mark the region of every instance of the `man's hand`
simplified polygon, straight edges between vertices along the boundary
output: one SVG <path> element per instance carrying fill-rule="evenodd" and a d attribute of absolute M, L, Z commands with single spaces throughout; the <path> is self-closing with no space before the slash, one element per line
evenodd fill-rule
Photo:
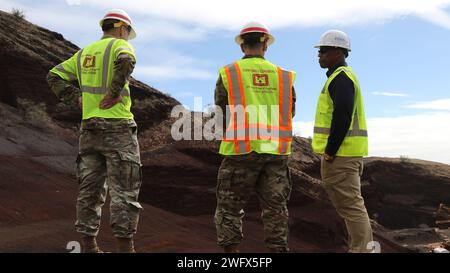
<path fill-rule="evenodd" d="M 118 97 L 114 98 L 109 94 L 106 94 L 106 95 L 102 100 L 99 105 L 100 109 L 108 109 L 112 107 L 118 103 L 122 102 L 122 96 L 119 95 Z"/>

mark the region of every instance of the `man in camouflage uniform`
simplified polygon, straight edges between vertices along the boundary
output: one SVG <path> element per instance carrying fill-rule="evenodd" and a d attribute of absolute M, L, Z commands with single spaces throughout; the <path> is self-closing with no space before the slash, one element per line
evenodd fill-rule
<path fill-rule="evenodd" d="M 290 141 L 288 145 L 289 152 L 278 153 L 270 151 L 262 151 L 257 148 L 259 139 L 255 139 L 256 143 L 250 142 L 250 148 L 242 153 L 236 154 L 222 150 L 225 141 L 222 140 L 220 153 L 225 156 L 218 171 L 217 198 L 217 204 L 214 221 L 216 225 L 218 245 L 227 253 L 239 252 L 238 246 L 243 238 L 242 227 L 242 220 L 244 216 L 244 208 L 252 192 L 256 191 L 262 210 L 262 217 L 265 234 L 265 244 L 271 252 L 288 252 L 288 212 L 287 203 L 289 199 L 292 186 L 288 166 L 288 161 L 290 150 Z M 276 67 L 263 58 L 268 46 L 274 39 L 268 32 L 264 25 L 253 22 L 246 25 L 236 38 L 236 42 L 241 45 L 244 56 L 239 62 L 243 67 L 246 62 L 251 62 L 249 68 L 264 72 L 265 67 Z M 230 72 L 221 72 L 215 88 L 215 104 L 221 108 L 224 114 L 232 103 L 230 101 L 232 84 L 224 82 L 230 79 Z M 290 121 L 295 112 L 295 91 L 291 80 L 291 89 L 286 92 L 291 94 L 287 105 L 292 105 Z M 243 90 L 247 103 L 253 90 L 249 88 Z M 245 83 L 245 77 L 253 77 L 245 73 L 245 69 L 241 67 L 240 72 Z M 230 116 L 223 120 L 223 124 L 229 125 Z M 278 91 L 273 94 L 278 101 Z M 235 66 L 230 65 L 230 71 Z M 246 83 L 240 85 L 246 87 Z M 285 88 L 289 87 L 287 82 Z M 235 93 L 240 91 L 234 89 Z M 235 106 L 239 103 L 234 102 Z"/>
<path fill-rule="evenodd" d="M 82 252 L 102 252 L 97 245 L 96 238 L 99 231 L 102 207 L 105 201 L 108 188 L 111 199 L 110 210 L 110 223 L 114 234 L 117 239 L 117 252 L 135 252 L 133 242 L 133 235 L 136 233 L 141 206 L 138 202 L 138 196 L 141 183 L 141 170 L 140 155 L 137 134 L 137 126 L 130 111 L 131 103 L 128 80 L 134 68 L 136 60 L 133 48 L 127 41 L 135 36 L 130 17 L 122 10 L 110 10 L 100 22 L 104 33 L 102 39 L 77 52 L 73 57 L 53 68 L 49 73 L 47 78 L 49 85 L 55 94 L 67 104 L 78 103 L 82 104 L 83 115 L 76 172 L 79 185 L 79 192 L 77 200 L 76 231 L 82 234 Z M 78 81 L 79 89 L 71 84 L 74 79 Z M 102 86 L 92 86 L 97 78 Z"/>

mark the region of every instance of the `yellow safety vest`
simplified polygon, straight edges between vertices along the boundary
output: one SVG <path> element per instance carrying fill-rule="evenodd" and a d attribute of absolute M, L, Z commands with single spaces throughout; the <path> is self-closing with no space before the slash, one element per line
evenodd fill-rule
<path fill-rule="evenodd" d="M 111 87 L 114 63 L 119 55 L 124 53 L 132 56 L 136 59 L 133 47 L 125 39 L 105 38 L 89 45 L 75 54 L 69 59 L 53 68 L 51 72 L 56 74 L 67 81 L 77 80 L 81 89 L 83 106 L 82 115 L 83 120 L 94 117 L 111 118 L 133 119 L 133 115 L 130 110 L 131 106 L 130 90 L 128 80 L 121 93 L 123 101 L 108 109 L 103 110 L 99 108 L 99 104 Z"/>
<path fill-rule="evenodd" d="M 225 135 L 221 143 L 219 153 L 223 155 L 237 155 L 249 153 L 253 151 L 265 154 L 287 155 L 291 153 L 292 133 L 292 87 L 296 76 L 296 72 L 286 71 L 262 58 L 246 58 L 221 68 L 219 72 L 228 96 L 227 117 Z"/>
<path fill-rule="evenodd" d="M 347 134 L 336 154 L 338 156 L 346 157 L 357 156 L 368 156 L 368 136 L 361 88 L 356 76 L 350 67 L 342 66 L 335 70 L 326 82 L 319 97 L 317 107 L 315 119 L 314 132 L 312 144 L 313 151 L 320 154 L 324 154 L 327 144 L 331 126 L 333 111 L 334 109 L 332 100 L 328 89 L 330 84 L 339 73 L 344 72 L 353 81 L 355 89 L 355 97 L 351 124 Z"/>

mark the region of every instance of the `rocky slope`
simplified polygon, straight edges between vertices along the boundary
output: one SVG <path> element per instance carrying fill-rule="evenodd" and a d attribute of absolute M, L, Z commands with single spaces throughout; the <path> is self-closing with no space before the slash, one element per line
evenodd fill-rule
<path fill-rule="evenodd" d="M 45 76 L 48 70 L 78 50 L 77 46 L 64 39 L 62 35 L 18 19 L 0 10 L 0 77 L 0 160 L 0 252 L 66 252 L 66 243 L 79 239 L 73 228 L 77 187 L 73 172 L 77 148 L 77 129 L 80 117 L 80 109 L 72 109 L 58 102 L 47 86 Z M 140 199 L 144 207 L 136 241 L 137 250 L 148 252 L 213 252 L 220 251 L 215 244 L 215 231 L 212 218 L 214 213 L 216 177 L 221 158 L 217 152 L 218 143 L 203 141 L 173 141 L 170 135 L 170 128 L 173 121 L 169 116 L 172 107 L 179 104 L 176 100 L 134 79 L 130 82 L 134 106 L 133 110 L 140 127 L 139 141 L 141 145 L 144 179 Z M 424 161 L 379 158 L 367 158 L 361 187 L 376 231 L 376 239 L 381 241 L 383 252 L 426 251 L 416 246 L 440 241 L 443 235 L 434 230 L 434 213 L 440 203 L 450 204 L 450 166 Z M 338 218 L 321 185 L 319 178 L 320 160 L 311 150 L 307 139 L 295 138 L 290 165 L 293 187 L 290 204 L 291 248 L 292 252 L 345 252 L 345 235 L 343 222 Z M 263 233 L 257 199 L 253 196 L 249 201 L 244 226 L 245 238 L 241 247 L 244 252 L 266 252 L 262 242 Z M 105 205 L 100 243 L 106 250 L 113 251 L 113 241 L 107 218 L 108 209 Z"/>

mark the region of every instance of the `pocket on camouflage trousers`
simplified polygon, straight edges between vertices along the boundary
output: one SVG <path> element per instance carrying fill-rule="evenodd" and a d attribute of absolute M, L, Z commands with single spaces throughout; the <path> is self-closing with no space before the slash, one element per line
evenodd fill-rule
<path fill-rule="evenodd" d="M 127 190 L 136 190 L 140 188 L 142 181 L 142 172 L 141 165 L 139 157 L 133 154 L 125 152 L 118 152 L 121 160 L 120 181 L 122 187 Z"/>

